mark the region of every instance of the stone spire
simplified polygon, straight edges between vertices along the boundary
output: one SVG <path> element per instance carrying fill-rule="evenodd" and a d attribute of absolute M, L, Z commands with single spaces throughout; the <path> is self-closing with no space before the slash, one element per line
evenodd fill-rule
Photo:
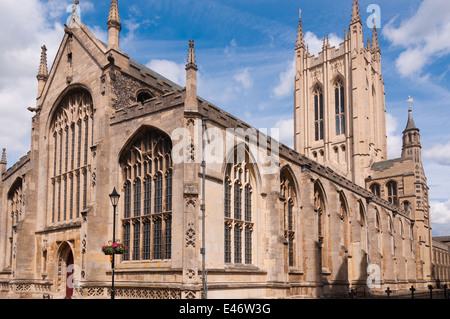
<path fill-rule="evenodd" d="M 122 28 L 120 18 L 118 4 L 118 0 L 112 0 L 111 3 L 110 10 L 108 18 L 107 25 L 109 33 L 108 44 L 108 49 L 114 49 L 119 50 L 119 44 L 120 32 Z"/>
<path fill-rule="evenodd" d="M 421 145 L 419 129 L 415 125 L 412 113 L 411 103 L 414 101 L 411 97 L 407 100 L 410 104 L 408 114 L 408 119 L 406 127 L 403 133 L 402 158 L 413 158 L 416 163 L 421 162 Z"/>
<path fill-rule="evenodd" d="M 44 86 L 48 78 L 47 56 L 47 49 L 45 45 L 44 44 L 41 48 L 41 54 L 39 70 L 37 75 L 38 85 L 38 98 L 41 94 Z"/>
<path fill-rule="evenodd" d="M 185 107 L 185 111 L 196 112 L 198 111 L 197 86 L 197 71 L 196 58 L 194 46 L 194 40 L 189 40 L 189 46 L 188 57 L 186 67 L 186 90 Z"/>
<path fill-rule="evenodd" d="M 354 0 L 353 3 L 352 11 L 352 15 L 351 24 L 359 22 L 361 22 L 361 18 L 359 6 L 358 0 Z"/>
<path fill-rule="evenodd" d="M 0 162 L 0 174 L 3 174 L 6 170 L 7 161 L 6 160 L 6 149 L 4 148 L 3 147 L 2 154 Z"/>
<path fill-rule="evenodd" d="M 376 23 L 374 20 L 374 24 L 372 39 L 372 46 L 373 50 L 375 50 L 380 51 L 378 35 Z M 375 18 L 373 19 L 376 20 Z"/>
<path fill-rule="evenodd" d="M 300 8 L 299 13 L 299 21 L 298 26 L 297 43 L 297 49 L 300 48 L 305 48 L 304 34 L 303 31 L 302 20 L 301 15 L 302 11 Z"/>
<path fill-rule="evenodd" d="M 197 69 L 196 60 L 196 58 L 194 46 L 194 40 L 189 40 L 189 50 L 187 62 L 186 68 L 188 68 L 193 67 Z"/>
<path fill-rule="evenodd" d="M 413 130 L 418 130 L 418 129 L 415 124 L 412 113 L 411 102 L 412 104 L 413 100 L 411 97 L 406 101 L 410 102 L 410 104 L 408 114 L 408 118 L 407 125 L 404 131 L 405 132 Z"/>

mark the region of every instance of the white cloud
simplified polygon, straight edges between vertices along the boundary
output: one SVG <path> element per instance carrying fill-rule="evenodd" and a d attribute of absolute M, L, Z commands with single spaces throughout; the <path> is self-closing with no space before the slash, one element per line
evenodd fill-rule
<path fill-rule="evenodd" d="M 305 43 L 308 45 L 310 54 L 315 55 L 322 51 L 323 45 L 323 38 L 319 38 L 313 33 L 309 31 L 308 30 L 305 34 Z M 339 47 L 340 43 L 344 43 L 344 40 L 333 33 L 331 33 L 328 37 L 329 42 L 331 47 L 335 46 L 336 48 Z"/>
<path fill-rule="evenodd" d="M 64 26 L 59 23 L 50 23 L 47 18 L 57 15 L 59 11 L 50 5 L 55 2 L 43 3 L 37 0 L 22 0 L 20 4 L 13 0 L 1 0 L 0 5 L 0 18 L 2 30 L 0 34 L 0 67 L 2 71 L 0 79 L 0 129 L 0 148 L 6 147 L 8 163 L 11 165 L 29 150 L 32 113 L 26 110 L 28 106 L 34 107 L 36 102 L 37 88 L 37 82 L 36 77 L 39 66 L 41 46 L 45 44 L 48 50 L 48 67 L 50 68 L 64 34 Z M 65 14 L 65 8 L 62 8 L 61 16 Z"/>
<path fill-rule="evenodd" d="M 181 64 L 177 64 L 177 63 L 173 61 L 166 60 L 152 59 L 146 66 L 177 84 L 181 86 L 186 86 L 186 76 L 185 65 Z"/>
<path fill-rule="evenodd" d="M 106 44 L 108 43 L 108 31 L 103 28 L 99 26 L 96 25 L 91 27 L 89 26 L 87 26 L 88 28 L 96 38 Z"/>
<path fill-rule="evenodd" d="M 445 201 L 447 202 L 430 201 L 431 211 L 430 216 L 431 214 L 431 220 L 433 231 L 433 236 L 437 236 L 448 235 L 450 234 L 450 200 Z"/>
<path fill-rule="evenodd" d="M 293 148 L 294 146 L 294 119 L 292 118 L 288 118 L 286 119 L 280 119 L 274 126 L 274 127 L 279 129 L 279 141 L 289 147 Z"/>
<path fill-rule="evenodd" d="M 273 93 L 276 98 L 282 98 L 287 97 L 293 94 L 294 90 L 295 70 L 295 60 L 289 62 L 286 71 L 281 72 L 279 78 L 279 84 L 275 87 L 273 89 Z"/>
<path fill-rule="evenodd" d="M 250 75 L 249 68 L 245 68 L 234 75 L 234 79 L 242 85 L 244 89 L 250 89 L 253 85 L 253 81 Z"/>
<path fill-rule="evenodd" d="M 450 165 L 450 142 L 448 142 L 448 143 L 444 145 L 440 144 L 435 145 L 430 148 L 425 148 L 423 151 L 423 158 L 437 163 L 443 165 Z"/>
<path fill-rule="evenodd" d="M 389 159 L 401 157 L 402 140 L 402 136 L 398 134 L 395 134 L 398 126 L 398 122 L 396 118 L 390 114 L 386 112 L 386 129 L 387 139 L 388 157 Z"/>
<path fill-rule="evenodd" d="M 230 42 L 230 44 L 226 46 L 225 50 L 224 51 L 225 55 L 226 54 L 229 58 L 235 50 L 236 46 L 237 48 L 237 43 L 235 39 L 232 39 Z"/>
<path fill-rule="evenodd" d="M 389 22 L 383 29 L 383 35 L 395 46 L 403 47 L 405 50 L 399 56 L 396 62 L 397 69 L 402 76 L 410 76 L 422 71 L 426 65 L 430 63 L 436 58 L 450 53 L 450 23 L 450 2 L 447 0 L 424 0 L 415 15 L 408 19 L 402 21 L 399 27 L 393 27 L 394 19 Z"/>

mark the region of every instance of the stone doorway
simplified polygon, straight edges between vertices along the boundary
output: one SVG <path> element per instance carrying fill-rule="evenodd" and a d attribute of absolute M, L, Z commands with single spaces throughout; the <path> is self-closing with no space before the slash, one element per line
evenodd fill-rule
<path fill-rule="evenodd" d="M 58 250 L 58 297 L 66 299 L 70 299 L 73 297 L 74 289 L 74 268 L 75 270 L 74 261 L 74 257 L 72 248 L 70 244 L 66 242 L 63 242 Z"/>

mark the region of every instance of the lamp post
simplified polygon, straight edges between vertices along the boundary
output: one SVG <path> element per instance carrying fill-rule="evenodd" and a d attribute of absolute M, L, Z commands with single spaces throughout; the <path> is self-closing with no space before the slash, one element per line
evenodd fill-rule
<path fill-rule="evenodd" d="M 113 207 L 113 245 L 116 241 L 115 236 L 115 228 L 116 228 L 115 224 L 116 208 L 118 204 L 120 196 L 117 192 L 115 187 L 112 192 L 109 196 Z M 111 256 L 112 277 L 112 278 L 111 299 L 115 299 L 114 280 L 114 268 L 115 256 L 114 252 Z"/>

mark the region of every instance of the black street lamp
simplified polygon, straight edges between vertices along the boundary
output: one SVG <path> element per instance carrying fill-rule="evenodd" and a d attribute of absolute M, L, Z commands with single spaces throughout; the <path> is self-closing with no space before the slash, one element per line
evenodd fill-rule
<path fill-rule="evenodd" d="M 113 207 L 113 245 L 116 241 L 115 236 L 115 231 L 116 227 L 115 224 L 116 208 L 118 204 L 120 196 L 117 192 L 115 187 L 112 192 L 109 196 Z M 114 252 L 111 256 L 112 277 L 111 300 L 115 298 L 114 281 L 114 268 L 115 256 Z"/>

